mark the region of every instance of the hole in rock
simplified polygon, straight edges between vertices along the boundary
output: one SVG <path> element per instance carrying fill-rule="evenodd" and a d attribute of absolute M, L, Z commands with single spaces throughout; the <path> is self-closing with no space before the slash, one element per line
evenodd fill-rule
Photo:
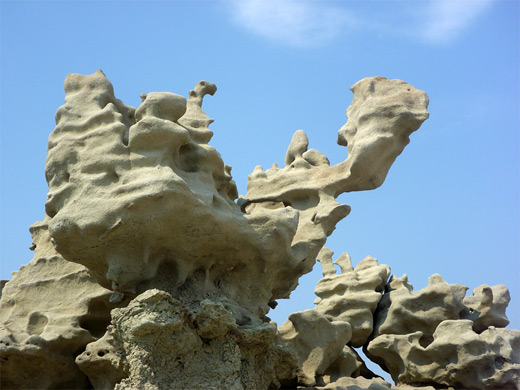
<path fill-rule="evenodd" d="M 433 338 L 432 336 L 428 336 L 424 335 L 420 338 L 419 343 L 423 348 L 425 348 L 433 342 Z"/>
<path fill-rule="evenodd" d="M 200 152 L 198 151 L 198 147 L 193 144 L 184 144 L 179 149 L 179 165 L 182 170 L 186 172 L 195 172 L 199 170 L 200 158 Z"/>
<path fill-rule="evenodd" d="M 103 336 L 109 324 L 111 319 L 110 314 L 110 310 L 113 308 L 109 306 L 108 302 L 101 298 L 97 298 L 99 299 L 92 300 L 89 304 L 87 313 L 79 319 L 79 326 L 85 329 L 90 332 L 93 337 L 99 338 Z"/>
<path fill-rule="evenodd" d="M 99 357 L 103 357 L 105 355 L 105 351 L 104 351 L 101 350 L 97 352 L 97 354 Z"/>

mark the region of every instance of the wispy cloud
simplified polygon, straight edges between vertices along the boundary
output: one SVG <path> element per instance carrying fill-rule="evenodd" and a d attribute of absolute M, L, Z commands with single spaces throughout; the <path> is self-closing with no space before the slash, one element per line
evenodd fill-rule
<path fill-rule="evenodd" d="M 491 6 L 493 0 L 437 0 L 428 2 L 427 17 L 422 28 L 422 35 L 424 39 L 432 43 L 445 43 L 457 37 L 473 22 Z"/>
<path fill-rule="evenodd" d="M 295 46 L 314 46 L 326 43 L 333 39 L 342 32 L 346 23 L 352 24 L 353 20 L 345 9 L 336 6 L 330 2 L 321 2 L 302 0 L 234 0 L 229 2 L 232 6 L 233 16 L 236 22 L 256 34 Z"/>
<path fill-rule="evenodd" d="M 347 33 L 355 32 L 365 34 L 375 31 L 396 36 L 402 35 L 425 41 L 431 44 L 445 44 L 455 40 L 490 7 L 494 0 L 430 0 L 407 2 L 396 1 L 392 2 L 377 2 L 367 1 L 363 3 L 347 1 L 305 0 L 231 0 L 223 2 L 231 7 L 232 15 L 235 22 L 255 34 L 282 43 L 297 47 L 318 46 L 328 44 L 337 37 Z"/>

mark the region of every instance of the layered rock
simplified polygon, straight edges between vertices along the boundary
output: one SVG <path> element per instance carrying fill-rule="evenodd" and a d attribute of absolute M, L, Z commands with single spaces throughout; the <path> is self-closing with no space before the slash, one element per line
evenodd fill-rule
<path fill-rule="evenodd" d="M 467 388 L 484 389 L 519 388 L 519 332 L 503 329 L 508 322 L 505 311 L 510 298 L 506 286 L 479 286 L 469 298 L 463 285 L 447 284 L 438 274 L 431 277 L 427 288 L 414 292 L 406 277 L 389 279 L 391 269 L 369 256 L 354 266 L 346 252 L 333 262 L 333 252 L 323 247 L 338 222 L 349 214 L 350 207 L 335 200 L 342 193 L 376 188 L 382 184 L 393 162 L 409 142 L 409 137 L 428 116 L 426 94 L 404 82 L 377 77 L 362 79 L 351 88 L 355 97 L 347 111 L 348 121 L 338 132 L 338 144 L 349 147 L 346 160 L 332 166 L 325 155 L 310 147 L 305 132 L 296 130 L 285 155 L 285 167 L 256 168 L 249 177 L 247 194 L 239 198 L 230 168 L 210 143 L 213 133 L 208 127 L 213 121 L 202 109 L 203 98 L 216 92 L 216 85 L 201 80 L 186 98 L 166 91 L 142 94 L 140 107 L 129 107 L 115 97 L 111 83 L 101 71 L 89 76 L 70 74 L 65 81 L 65 104 L 56 112 L 56 126 L 49 139 L 46 173 L 49 190 L 44 221 L 31 227 L 36 257 L 6 284 L 0 283 L 1 388 L 190 389 L 292 389 L 310 386 L 317 389 L 378 390 L 396 388 L 371 372 L 355 349 L 362 346 L 369 357 L 390 373 L 400 389 Z M 318 257 L 325 277 L 316 285 L 316 307 L 293 314 L 279 328 L 266 316 L 278 299 L 289 297 L 301 276 L 312 269 Z"/>
<path fill-rule="evenodd" d="M 74 363 L 76 356 L 84 350 L 85 346 L 103 335 L 110 320 L 110 310 L 116 306 L 108 302 L 112 292 L 100 286 L 90 275 L 84 266 L 67 261 L 56 251 L 51 243 L 46 222 L 39 222 L 29 228 L 33 238 L 34 259 L 13 275 L 13 279 L 5 285 L 0 303 L 0 349 L 1 389 L 71 388 L 86 388 L 89 380 Z"/>
<path fill-rule="evenodd" d="M 332 260 L 333 252 L 324 247 L 317 258 L 322 266 L 324 278 L 319 281 L 314 292 L 318 297 L 315 302 L 317 306 L 313 309 L 325 315 L 330 321 L 344 321 L 352 324 L 352 333 L 351 346 L 360 347 L 366 343 L 373 330 L 373 323 L 374 313 L 382 296 L 382 292 L 390 274 L 390 267 L 386 265 L 378 265 L 377 260 L 369 256 L 364 259 L 353 268 L 349 254 L 344 252 L 333 264 Z M 335 263 L 341 268 L 341 274 L 336 275 Z"/>

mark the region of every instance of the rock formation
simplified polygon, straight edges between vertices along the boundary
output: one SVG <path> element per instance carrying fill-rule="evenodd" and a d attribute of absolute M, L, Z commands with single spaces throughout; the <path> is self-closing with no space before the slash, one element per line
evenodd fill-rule
<path fill-rule="evenodd" d="M 45 173 L 49 187 L 44 220 L 32 226 L 34 259 L 3 286 L 0 304 L 1 389 L 259 389 L 426 389 L 449 388 L 487 389 L 520 388 L 520 331 L 504 329 L 508 322 L 505 311 L 510 298 L 506 286 L 479 286 L 466 298 L 466 287 L 447 283 L 438 275 L 431 276 L 429 286 L 415 293 L 405 277 L 390 277 L 390 268 L 369 256 L 354 266 L 346 252 L 333 262 L 333 253 L 323 246 L 339 221 L 347 216 L 351 208 L 335 201 L 341 193 L 374 189 L 383 183 L 393 162 L 409 142 L 409 137 L 427 118 L 428 95 L 402 81 L 375 77 L 363 79 L 351 88 L 355 97 L 347 111 L 348 121 L 338 132 L 338 144 L 349 147 L 345 161 L 332 166 L 325 155 L 310 147 L 305 132 L 296 130 L 287 150 L 284 167 L 255 168 L 249 177 L 247 194 L 239 196 L 229 167 L 210 143 L 213 134 L 208 126 L 213 122 L 202 109 L 203 98 L 216 92 L 216 85 L 201 80 L 186 98 L 166 91 L 142 94 L 140 107 L 129 107 L 115 97 L 112 85 L 101 71 L 88 76 L 72 74 L 65 79 L 65 104 L 56 112 L 56 127 L 50 136 Z M 301 276 L 313 269 L 317 258 L 325 275 L 316 287 L 316 306 L 290 315 L 288 321 L 278 327 L 266 316 L 278 299 L 288 298 Z M 356 349 L 360 348 L 395 379 L 393 386 L 369 370 Z"/>

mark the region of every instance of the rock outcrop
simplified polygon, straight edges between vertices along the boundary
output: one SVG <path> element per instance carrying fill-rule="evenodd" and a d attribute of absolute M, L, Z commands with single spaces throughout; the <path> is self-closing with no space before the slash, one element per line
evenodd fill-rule
<path fill-rule="evenodd" d="M 491 287 L 484 285 L 475 289 L 472 297 L 464 297 L 468 288 L 462 285 L 446 283 L 440 275 L 431 275 L 428 286 L 415 293 L 405 274 L 400 278 L 392 278 L 385 288 L 385 292 L 376 311 L 374 330 L 371 336 L 371 341 L 364 347 L 368 357 L 390 373 L 397 383 L 412 385 L 429 384 L 433 386 L 449 386 L 466 389 L 517 389 L 520 382 L 520 356 L 518 347 L 520 343 L 520 330 L 499 329 L 508 324 L 505 309 L 509 301 L 509 293 L 503 285 Z"/>
<path fill-rule="evenodd" d="M 89 380 L 78 368 L 74 362 L 75 358 L 87 345 L 103 335 L 110 320 L 110 310 L 117 306 L 109 302 L 112 292 L 100 286 L 89 274 L 88 270 L 83 266 L 66 260 L 56 251 L 51 243 L 46 222 L 39 222 L 30 227 L 33 240 L 34 257 L 32 261 L 13 274 L 13 279 L 5 285 L 0 303 L 0 347 L 1 389 L 20 388 L 28 389 L 51 388 L 86 388 Z"/>
<path fill-rule="evenodd" d="M 317 305 L 314 310 L 324 314 L 331 321 L 346 321 L 352 325 L 352 334 L 351 344 L 355 347 L 361 347 L 366 343 L 373 330 L 373 323 L 374 313 L 382 296 L 384 288 L 390 274 L 390 267 L 386 265 L 378 265 L 377 260 L 369 256 L 364 259 L 353 268 L 349 254 L 344 252 L 333 264 L 332 260 L 333 252 L 324 247 L 318 257 L 322 266 L 324 278 L 319 281 L 314 292 L 318 297 L 315 302 Z M 336 275 L 335 263 L 341 268 L 341 275 Z"/>
<path fill-rule="evenodd" d="M 382 360 L 396 382 L 414 385 L 429 384 L 437 388 L 441 386 L 449 386 L 459 389 L 517 389 L 520 379 L 520 331 L 490 327 L 479 335 L 472 330 L 473 324 L 472 320 L 445 320 L 439 324 L 433 335 L 433 341 L 425 347 L 421 345 L 422 332 L 418 331 L 404 335 L 387 334 L 377 337 L 369 344 L 367 349 L 371 356 Z"/>
<path fill-rule="evenodd" d="M 56 112 L 56 127 L 50 137 L 45 172 L 49 188 L 44 220 L 32 226 L 35 258 L 9 281 L 0 283 L 0 343 L 1 387 L 7 389 L 228 389 L 232 390 L 313 389 L 359 390 L 464 388 L 471 389 L 518 389 L 520 332 L 502 328 L 509 324 L 505 312 L 510 299 L 506 286 L 480 286 L 467 298 L 466 287 L 447 283 L 438 275 L 431 276 L 429 286 L 415 293 L 405 277 L 390 277 L 390 268 L 369 256 L 354 266 L 346 252 L 333 262 L 333 252 L 323 246 L 338 222 L 349 214 L 351 208 L 336 201 L 341 193 L 374 189 L 383 183 L 392 164 L 409 142 L 409 137 L 428 117 L 428 95 L 403 81 L 374 77 L 363 79 L 351 88 L 355 97 L 347 111 L 348 121 L 338 132 L 338 144 L 349 147 L 346 160 L 333 166 L 324 154 L 311 148 L 305 131 L 296 130 L 288 147 L 284 167 L 255 168 L 249 177 L 247 194 L 239 196 L 229 167 L 210 143 L 213 133 L 208 127 L 213 121 L 202 109 L 203 98 L 216 92 L 216 85 L 201 80 L 186 97 L 164 91 L 141 94 L 142 103 L 135 109 L 115 98 L 112 85 L 100 70 L 89 76 L 70 74 L 65 81 L 65 104 Z M 325 277 L 316 284 L 316 306 L 290 315 L 288 321 L 278 327 L 266 316 L 278 299 L 288 298 L 303 274 L 310 272 L 319 259 Z M 395 387 L 369 370 L 355 348 L 360 348 L 394 378 Z"/>

